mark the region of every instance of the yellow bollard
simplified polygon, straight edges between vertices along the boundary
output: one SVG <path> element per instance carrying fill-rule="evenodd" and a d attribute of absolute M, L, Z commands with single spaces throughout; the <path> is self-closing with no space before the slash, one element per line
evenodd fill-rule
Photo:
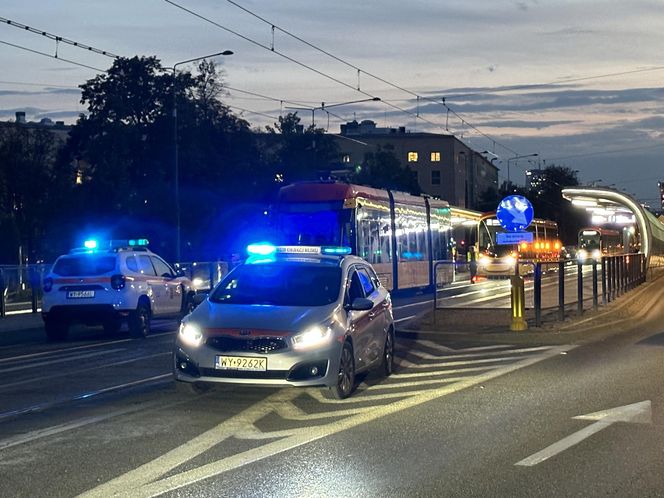
<path fill-rule="evenodd" d="M 525 287 L 523 278 L 518 275 L 513 275 L 510 277 L 511 283 L 511 302 L 512 320 L 510 326 L 510 330 L 515 331 L 522 331 L 528 329 L 528 325 L 524 317 L 525 313 Z"/>

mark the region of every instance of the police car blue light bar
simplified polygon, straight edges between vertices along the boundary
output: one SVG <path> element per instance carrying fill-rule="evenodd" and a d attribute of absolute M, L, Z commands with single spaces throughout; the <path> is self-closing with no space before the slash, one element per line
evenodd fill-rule
<path fill-rule="evenodd" d="M 84 247 L 87 249 L 94 250 L 92 249 L 97 249 L 98 245 L 98 244 L 97 240 L 91 239 L 84 241 Z"/>
<path fill-rule="evenodd" d="M 255 243 L 247 246 L 247 253 L 251 256 L 266 256 L 274 254 L 277 250 L 277 247 L 271 244 L 267 243 Z"/>
<path fill-rule="evenodd" d="M 334 255 L 347 255 L 351 253 L 351 248 L 343 246 L 328 246 L 320 248 L 323 254 Z"/>
<path fill-rule="evenodd" d="M 270 256 L 276 254 L 313 254 L 336 255 L 346 255 L 351 254 L 351 248 L 343 246 L 277 246 L 267 243 L 256 243 L 248 245 L 247 251 L 250 256 Z"/>

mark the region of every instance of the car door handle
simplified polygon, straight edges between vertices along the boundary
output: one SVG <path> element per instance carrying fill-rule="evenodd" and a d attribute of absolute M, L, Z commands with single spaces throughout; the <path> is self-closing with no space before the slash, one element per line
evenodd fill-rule
<path fill-rule="evenodd" d="M 368 313 L 369 320 L 373 320 L 376 316 L 376 313 L 372 311 Z"/>

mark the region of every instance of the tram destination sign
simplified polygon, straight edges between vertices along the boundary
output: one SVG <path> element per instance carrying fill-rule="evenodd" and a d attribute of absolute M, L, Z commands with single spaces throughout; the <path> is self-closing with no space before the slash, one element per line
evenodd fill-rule
<path fill-rule="evenodd" d="M 496 244 L 501 245 L 514 245 L 522 243 L 522 242 L 531 243 L 533 242 L 533 232 L 518 231 L 520 232 L 496 232 Z"/>

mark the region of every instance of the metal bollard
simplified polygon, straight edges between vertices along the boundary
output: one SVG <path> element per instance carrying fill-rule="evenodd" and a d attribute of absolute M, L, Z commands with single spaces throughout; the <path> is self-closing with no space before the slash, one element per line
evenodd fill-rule
<path fill-rule="evenodd" d="M 525 314 L 525 287 L 523 278 L 518 275 L 513 275 L 510 277 L 511 281 L 511 303 L 512 319 L 510 327 L 511 331 L 520 331 L 527 330 L 528 326 L 524 316 Z"/>
<path fill-rule="evenodd" d="M 592 266 L 592 277 L 593 299 L 593 310 L 598 310 L 598 276 L 597 261 L 593 261 Z"/>
<path fill-rule="evenodd" d="M 535 263 L 534 284 L 534 296 L 533 296 L 535 312 L 535 326 L 540 327 L 542 322 L 541 317 L 542 298 L 541 293 L 541 289 L 542 267 L 540 262 Z"/>
<path fill-rule="evenodd" d="M 578 314 L 582 314 L 583 312 L 583 266 L 580 262 L 577 266 L 577 308 Z"/>
<path fill-rule="evenodd" d="M 602 256 L 602 301 L 603 305 L 606 305 L 608 301 L 607 296 L 607 258 Z"/>
<path fill-rule="evenodd" d="M 564 305 L 565 300 L 564 283 L 564 273 L 565 267 L 564 262 L 560 261 L 559 264 L 559 274 L 558 289 L 559 311 L 559 320 L 564 322 L 565 314 Z"/>

